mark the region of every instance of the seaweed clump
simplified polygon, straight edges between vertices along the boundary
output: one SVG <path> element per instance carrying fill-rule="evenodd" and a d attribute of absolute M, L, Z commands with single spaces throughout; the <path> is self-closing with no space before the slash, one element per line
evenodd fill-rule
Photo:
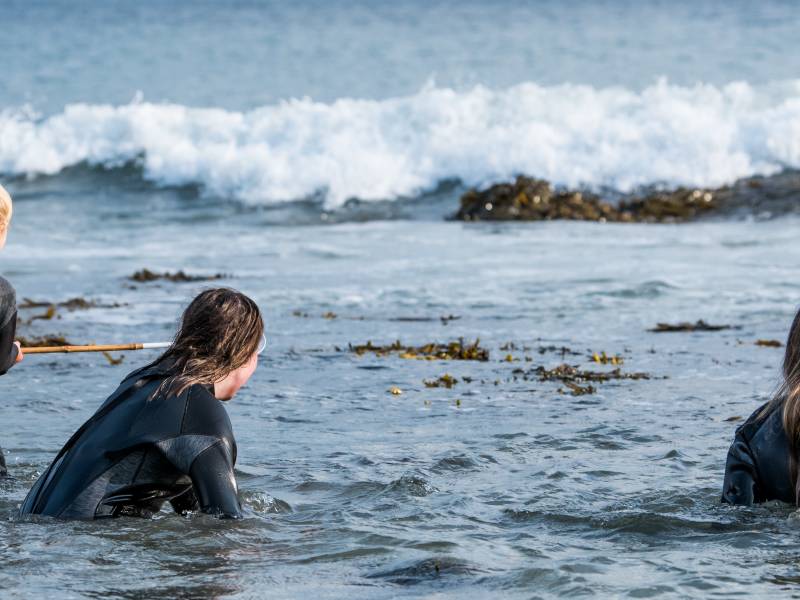
<path fill-rule="evenodd" d="M 621 365 L 624 363 L 624 359 L 621 355 L 617 354 L 613 355 L 609 355 L 604 351 L 598 353 L 596 352 L 592 353 L 590 357 L 593 362 L 601 364 Z"/>
<path fill-rule="evenodd" d="M 177 283 L 210 281 L 228 278 L 227 275 L 220 273 L 209 275 L 188 275 L 183 269 L 173 273 L 171 272 L 158 273 L 145 268 L 135 272 L 135 273 L 129 277 L 130 280 L 141 283 L 146 283 L 161 280 Z"/>
<path fill-rule="evenodd" d="M 714 192 L 710 190 L 681 188 L 671 191 L 656 191 L 622 201 L 617 206 L 594 195 L 573 190 L 555 191 L 548 181 L 520 175 L 513 183 L 496 184 L 483 191 L 470 189 L 462 196 L 459 210 L 453 218 L 466 221 L 524 221 L 573 220 L 607 222 L 679 222 L 691 220 L 718 207 Z"/>
<path fill-rule="evenodd" d="M 573 191 L 555 192 L 548 181 L 519 175 L 514 183 L 503 183 L 494 185 L 484 191 L 473 189 L 467 191 L 461 198 L 460 208 L 454 219 L 469 221 L 509 221 L 514 220 L 531 221 L 554 220 L 578 220 L 609 221 L 618 220 L 616 209 L 595 196 Z"/>
<path fill-rule="evenodd" d="M 21 347 L 25 348 L 40 347 L 63 346 L 67 346 L 74 345 L 61 335 L 46 335 L 44 336 L 20 337 L 16 338 L 20 343 Z"/>
<path fill-rule="evenodd" d="M 663 323 L 657 323 L 656 327 L 648 330 L 655 333 L 676 332 L 716 331 L 733 329 L 733 326 L 729 325 L 711 325 L 701 319 L 695 323 L 683 322 L 675 324 Z"/>
<path fill-rule="evenodd" d="M 62 302 L 40 301 L 36 301 L 29 298 L 24 298 L 22 303 L 18 305 L 18 309 L 51 308 L 49 307 L 64 308 L 71 311 L 80 310 L 88 310 L 94 308 L 119 308 L 124 305 L 117 303 L 107 304 L 103 304 L 93 300 L 88 300 L 82 297 L 75 297 Z"/>
<path fill-rule="evenodd" d="M 762 347 L 774 347 L 778 348 L 783 346 L 782 342 L 776 340 L 764 339 L 760 339 L 755 342 L 755 345 Z"/>
<path fill-rule="evenodd" d="M 610 371 L 598 371 L 582 370 L 575 366 L 564 363 L 551 369 L 547 369 L 542 366 L 537 367 L 534 371 L 540 381 L 551 381 L 556 380 L 565 383 L 606 382 L 612 380 L 646 380 L 651 379 L 651 374 L 640 372 L 634 372 L 626 373 L 617 368 Z"/>
<path fill-rule="evenodd" d="M 560 381 L 566 388 L 558 388 L 560 393 L 569 393 L 574 396 L 578 396 L 594 394 L 597 388 L 590 383 L 601 383 L 613 380 L 644 380 L 651 379 L 651 375 L 641 372 L 624 373 L 619 367 L 610 371 L 602 372 L 586 370 L 582 370 L 575 366 L 564 363 L 551 369 L 540 366 L 533 371 L 540 381 Z"/>
<path fill-rule="evenodd" d="M 446 343 L 430 343 L 420 346 L 405 346 L 398 340 L 389 345 L 374 345 L 370 340 L 366 344 L 356 345 L 349 344 L 350 350 L 360 356 L 370 353 L 380 356 L 386 356 L 395 353 L 402 359 L 445 360 L 466 360 L 489 361 L 489 351 L 481 346 L 477 338 L 474 343 L 469 344 L 465 343 L 463 337 L 458 340 Z"/>
<path fill-rule="evenodd" d="M 458 382 L 458 379 L 447 373 L 434 380 L 423 380 L 424 385 L 429 388 L 436 388 L 443 387 L 449 389 L 453 388 Z"/>

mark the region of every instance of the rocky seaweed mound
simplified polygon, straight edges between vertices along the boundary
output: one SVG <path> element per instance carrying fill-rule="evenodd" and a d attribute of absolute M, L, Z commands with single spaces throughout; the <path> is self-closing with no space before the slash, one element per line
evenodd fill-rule
<path fill-rule="evenodd" d="M 641 192 L 614 202 L 603 199 L 597 195 L 580 191 L 555 189 L 548 181 L 520 175 L 514 182 L 496 184 L 485 190 L 470 189 L 461 198 L 460 208 L 453 219 L 467 221 L 517 221 L 576 220 L 606 222 L 678 223 L 718 214 L 728 215 L 736 212 L 763 217 L 800 211 L 800 175 L 796 172 L 786 172 L 769 177 L 754 177 L 740 180 L 729 186 L 714 189 L 692 188 L 678 188 L 670 191 L 652 190 Z"/>

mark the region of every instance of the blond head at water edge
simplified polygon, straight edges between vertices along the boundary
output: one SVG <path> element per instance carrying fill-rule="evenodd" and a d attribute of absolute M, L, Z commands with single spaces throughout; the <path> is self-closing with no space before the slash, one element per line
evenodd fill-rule
<path fill-rule="evenodd" d="M 5 244 L 8 228 L 10 224 L 13 209 L 11 196 L 1 184 L 0 187 L 0 248 L 2 248 Z"/>

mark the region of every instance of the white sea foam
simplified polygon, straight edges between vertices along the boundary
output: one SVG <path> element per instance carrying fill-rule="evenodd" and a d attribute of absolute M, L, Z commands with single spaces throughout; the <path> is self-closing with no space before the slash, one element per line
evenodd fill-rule
<path fill-rule="evenodd" d="M 7 174 L 54 174 L 80 162 L 112 168 L 133 160 L 141 162 L 146 179 L 163 185 L 197 183 L 209 193 L 255 203 L 267 203 L 304 198 L 322 192 L 329 207 L 337 206 L 353 196 L 364 200 L 390 199 L 419 193 L 448 178 L 458 178 L 469 185 L 486 185 L 524 172 L 570 186 L 609 186 L 625 192 L 640 185 L 655 183 L 717 186 L 751 174 L 771 174 L 785 167 L 800 168 L 800 84 L 800 80 L 757 87 L 744 83 L 679 87 L 662 81 L 639 92 L 618 88 L 597 89 L 580 85 L 540 86 L 530 82 L 500 91 L 477 87 L 464 93 L 429 85 L 413 96 L 379 101 L 342 99 L 328 105 L 303 98 L 244 112 L 139 102 L 121 106 L 75 104 L 43 120 L 27 110 L 9 109 L 0 112 L 0 172 Z"/>

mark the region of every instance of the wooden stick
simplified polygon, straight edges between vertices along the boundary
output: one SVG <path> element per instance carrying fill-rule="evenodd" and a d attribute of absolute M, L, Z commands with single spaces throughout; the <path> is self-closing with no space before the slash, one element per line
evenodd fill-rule
<path fill-rule="evenodd" d="M 37 347 L 26 347 L 22 348 L 23 354 L 69 353 L 92 352 L 127 351 L 150 349 L 165 348 L 169 346 L 170 342 L 161 342 L 157 343 L 143 343 L 123 344 L 107 345 L 59 346 Z"/>

